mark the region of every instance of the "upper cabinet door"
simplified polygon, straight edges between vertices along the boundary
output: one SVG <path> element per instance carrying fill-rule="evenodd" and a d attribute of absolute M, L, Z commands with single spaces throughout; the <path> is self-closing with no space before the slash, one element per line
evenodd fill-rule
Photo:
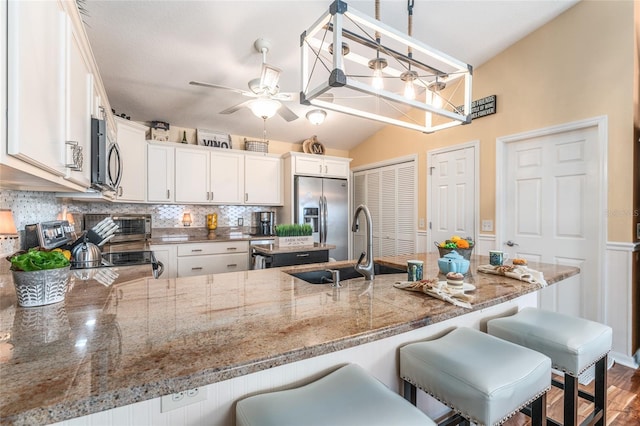
<path fill-rule="evenodd" d="M 254 205 L 282 205 L 282 170 L 281 159 L 276 157 L 258 156 L 249 156 L 248 154 L 245 158 L 245 204 Z"/>
<path fill-rule="evenodd" d="M 146 179 L 146 144 L 145 137 L 146 127 L 134 122 L 119 119 L 116 121 L 117 131 L 117 140 L 120 148 L 122 159 L 122 179 L 117 192 L 117 201 L 129 201 L 140 202 L 145 201 Z"/>
<path fill-rule="evenodd" d="M 94 83 L 88 58 L 83 52 L 79 35 L 69 24 L 67 34 L 68 48 L 66 82 L 67 89 L 66 94 L 66 136 L 65 141 L 67 172 L 67 179 L 84 186 L 89 187 L 91 183 L 90 157 L 91 151 L 91 118 L 93 103 L 93 91 Z"/>
<path fill-rule="evenodd" d="M 7 153 L 57 176 L 65 176 L 65 99 L 66 35 L 68 22 L 65 13 L 57 1 L 8 1 L 7 5 L 8 9 L 8 52 L 8 94 L 8 130 Z"/>
<path fill-rule="evenodd" d="M 200 203 L 210 201 L 211 198 L 209 186 L 209 172 L 210 168 L 209 155 L 209 151 L 184 148 L 176 148 L 175 167 L 176 176 L 175 177 L 176 189 L 175 202 Z"/>
<path fill-rule="evenodd" d="M 150 202 L 172 202 L 174 199 L 174 148 L 170 146 L 149 145 L 147 147 L 147 180 L 148 184 L 147 193 L 147 200 Z"/>
<path fill-rule="evenodd" d="M 216 203 L 231 204 L 244 204 L 244 155 L 240 154 L 219 152 L 217 151 L 211 153 L 211 182 L 210 189 L 212 193 L 212 202 Z"/>

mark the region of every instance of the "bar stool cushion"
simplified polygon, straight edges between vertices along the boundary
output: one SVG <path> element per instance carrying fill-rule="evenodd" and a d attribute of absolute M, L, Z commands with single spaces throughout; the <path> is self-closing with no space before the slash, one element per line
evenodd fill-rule
<path fill-rule="evenodd" d="M 460 327 L 438 339 L 406 345 L 400 349 L 400 373 L 401 377 L 446 404 L 465 417 L 475 423 L 487 425 L 499 424 L 516 412 L 536 399 L 550 388 L 551 378 L 551 362 L 548 357 L 536 352 L 488 335 L 477 330 Z"/>
<path fill-rule="evenodd" d="M 309 384 L 297 388 L 251 396 L 238 402 L 236 406 L 236 426 L 261 425 L 268 426 L 307 425 L 343 425 L 347 426 L 360 425 L 406 425 L 435 426 L 434 422 L 424 413 L 355 364 L 349 364 Z"/>
<path fill-rule="evenodd" d="M 610 351 L 612 343 L 612 329 L 602 324 L 581 318 L 535 308 L 524 308 L 512 316 L 490 320 L 487 324 L 488 333 L 495 336 L 540 352 L 550 357 L 552 361 L 553 367 L 576 377 Z"/>

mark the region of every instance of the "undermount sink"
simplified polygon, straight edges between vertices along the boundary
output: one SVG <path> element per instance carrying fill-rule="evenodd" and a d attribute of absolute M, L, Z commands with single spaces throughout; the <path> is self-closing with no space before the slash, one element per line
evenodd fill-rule
<path fill-rule="evenodd" d="M 321 270 L 310 271 L 295 273 L 290 273 L 288 274 L 312 284 L 324 284 L 331 283 L 332 273 L 324 269 L 323 269 Z M 374 263 L 374 275 L 397 274 L 401 273 L 406 275 L 406 269 L 398 268 Z M 340 271 L 340 281 L 356 278 L 364 277 L 360 273 L 356 272 L 353 266 L 346 266 L 348 267 L 336 268 L 326 268 Z"/>

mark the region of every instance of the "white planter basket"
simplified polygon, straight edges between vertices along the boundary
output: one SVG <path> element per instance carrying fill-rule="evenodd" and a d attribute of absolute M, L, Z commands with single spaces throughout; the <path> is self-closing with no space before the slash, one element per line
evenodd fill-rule
<path fill-rule="evenodd" d="M 298 236 L 294 237 L 275 237 L 275 245 L 279 247 L 299 247 L 312 246 L 314 245 L 313 236 Z"/>

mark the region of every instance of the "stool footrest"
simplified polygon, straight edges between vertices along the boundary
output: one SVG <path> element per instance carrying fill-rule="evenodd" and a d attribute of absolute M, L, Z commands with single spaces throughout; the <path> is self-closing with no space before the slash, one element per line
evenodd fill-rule
<path fill-rule="evenodd" d="M 578 390 L 578 394 L 580 398 L 582 398 L 591 402 L 595 402 L 595 395 L 588 392 L 582 390 Z M 554 379 L 552 379 L 552 385 L 560 389 L 564 389 L 564 383 L 561 382 Z"/>

